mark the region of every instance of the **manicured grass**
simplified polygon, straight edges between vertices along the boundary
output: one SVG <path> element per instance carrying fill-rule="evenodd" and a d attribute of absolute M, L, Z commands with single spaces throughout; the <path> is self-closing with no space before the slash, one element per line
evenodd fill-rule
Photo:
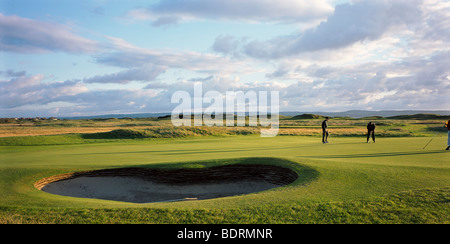
<path fill-rule="evenodd" d="M 446 137 L 436 137 L 426 150 L 421 149 L 431 138 L 419 137 L 379 138 L 376 144 L 365 144 L 365 137 L 331 137 L 331 144 L 323 145 L 318 137 L 291 136 L 281 136 L 273 138 L 262 138 L 258 136 L 217 136 L 158 139 L 88 139 L 75 135 L 60 135 L 58 143 L 33 144 L 28 146 L 0 146 L 0 223 L 450 223 L 450 155 L 445 151 Z M 137 204 L 91 199 L 81 199 L 53 195 L 34 189 L 33 184 L 39 179 L 60 173 L 119 167 L 157 167 L 168 168 L 191 167 L 209 167 L 222 164 L 255 162 L 285 166 L 299 172 L 299 180 L 292 185 L 259 193 L 204 201 L 145 204 Z"/>
<path fill-rule="evenodd" d="M 307 204 L 293 203 L 289 205 L 268 205 L 251 207 L 231 208 L 203 208 L 189 209 L 176 207 L 168 208 L 155 207 L 131 208 L 48 208 L 44 210 L 40 208 L 20 208 L 4 207 L 0 208 L 0 223 L 6 224 L 23 223 L 80 224 L 113 224 L 117 223 L 140 224 L 144 223 L 167 224 L 284 224 L 413 224 L 429 224 L 450 223 L 448 206 L 450 199 L 450 188 L 442 189 L 427 189 L 403 192 L 387 196 L 354 201 Z"/>

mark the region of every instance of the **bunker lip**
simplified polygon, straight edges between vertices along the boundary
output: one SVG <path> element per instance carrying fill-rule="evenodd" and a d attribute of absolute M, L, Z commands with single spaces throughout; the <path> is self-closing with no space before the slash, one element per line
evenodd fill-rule
<path fill-rule="evenodd" d="M 278 166 L 259 164 L 237 164 L 197 169 L 179 169 L 173 170 L 141 168 L 129 168 L 111 169 L 63 174 L 42 179 L 34 184 L 36 188 L 48 193 L 59 195 L 82 198 L 91 198 L 136 203 L 146 203 L 189 200 L 200 200 L 217 198 L 247 194 L 259 192 L 291 184 L 298 178 L 297 173 L 290 169 Z"/>

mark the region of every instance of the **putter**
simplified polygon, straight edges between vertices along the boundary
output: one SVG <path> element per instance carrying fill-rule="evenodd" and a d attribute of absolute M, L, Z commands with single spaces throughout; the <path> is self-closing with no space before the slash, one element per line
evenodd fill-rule
<path fill-rule="evenodd" d="M 437 132 L 431 140 L 427 143 L 423 149 L 424 150 L 435 138 L 440 132 Z"/>

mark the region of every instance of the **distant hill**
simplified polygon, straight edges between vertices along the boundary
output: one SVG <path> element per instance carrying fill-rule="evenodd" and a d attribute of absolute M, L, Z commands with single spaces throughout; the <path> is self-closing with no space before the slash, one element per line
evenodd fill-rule
<path fill-rule="evenodd" d="M 355 110 L 349 110 L 351 111 L 335 112 L 322 112 L 318 111 L 316 112 L 308 111 L 310 112 L 294 111 L 290 111 L 280 112 L 280 115 L 291 116 L 295 116 L 305 114 L 312 114 L 324 116 L 337 117 L 363 118 L 366 117 L 388 117 L 405 115 L 428 114 L 432 114 L 444 116 L 450 116 L 450 110 L 435 110 L 437 111 L 431 110 L 387 110 L 377 111 Z"/>
<path fill-rule="evenodd" d="M 361 117 L 360 119 L 374 120 L 385 119 L 407 120 L 448 120 L 450 119 L 450 115 L 427 114 L 413 114 L 411 115 L 402 115 L 385 117 L 379 116 Z M 302 115 L 297 115 L 287 119 L 291 120 L 312 119 L 323 119 L 326 117 L 321 115 L 315 114 L 300 114 Z M 331 117 L 335 119 L 349 118 L 351 117 Z"/>
<path fill-rule="evenodd" d="M 138 114 L 114 114 L 100 115 L 86 116 L 66 117 L 61 117 L 61 119 L 77 120 L 86 119 L 100 119 L 119 118 L 155 118 L 162 117 L 172 114 L 170 113 L 140 113 Z"/>
<path fill-rule="evenodd" d="M 450 110 L 432 111 L 405 110 L 403 111 L 389 111 L 391 110 L 377 111 L 351 110 L 352 111 L 336 112 L 312 112 L 290 111 L 280 112 L 280 115 L 285 116 L 297 116 L 306 115 L 305 120 L 308 115 L 312 115 L 326 117 L 324 116 L 335 117 L 348 117 L 353 118 L 376 117 L 387 117 L 402 116 L 422 114 L 432 114 L 442 116 L 450 116 Z M 169 112 L 165 113 L 150 113 L 128 114 L 115 114 L 99 115 L 87 116 L 65 117 L 57 117 L 63 119 L 81 119 L 116 118 L 153 118 L 162 117 L 172 114 Z M 442 117 L 438 119 L 443 119 Z"/>
<path fill-rule="evenodd" d="M 371 116 L 369 117 L 363 117 L 359 119 L 371 120 L 373 120 L 386 119 L 384 117 L 380 116 Z"/>
<path fill-rule="evenodd" d="M 448 120 L 450 119 L 450 115 L 445 116 L 447 115 L 428 114 L 415 114 L 413 115 L 403 115 L 387 117 L 389 119 L 395 119 L 414 120 L 426 120 L 433 119 Z"/>

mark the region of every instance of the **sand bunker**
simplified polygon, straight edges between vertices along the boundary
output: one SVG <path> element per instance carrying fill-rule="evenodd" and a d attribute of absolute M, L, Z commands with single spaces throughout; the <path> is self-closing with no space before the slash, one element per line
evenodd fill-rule
<path fill-rule="evenodd" d="M 231 165 L 201 169 L 162 170 L 158 169 L 134 168 L 112 169 L 59 175 L 43 179 L 36 183 L 35 187 L 43 191 L 54 194 L 73 197 L 101 199 L 137 203 L 148 203 L 169 201 L 200 200 L 232 196 L 259 192 L 293 183 L 299 177 L 294 171 L 281 167 L 269 165 L 253 165 L 243 164 L 241 165 Z"/>

